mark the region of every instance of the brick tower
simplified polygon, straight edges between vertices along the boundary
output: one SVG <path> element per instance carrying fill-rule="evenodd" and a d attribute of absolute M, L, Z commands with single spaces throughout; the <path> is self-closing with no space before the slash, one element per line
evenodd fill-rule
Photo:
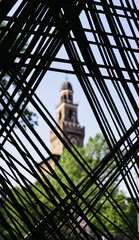
<path fill-rule="evenodd" d="M 60 92 L 60 104 L 56 107 L 57 121 L 60 127 L 70 140 L 72 143 L 78 147 L 83 147 L 84 133 L 84 127 L 81 127 L 78 122 L 77 113 L 77 109 L 78 105 L 73 103 L 73 92 L 72 85 L 67 81 L 65 81 L 62 85 Z M 51 150 L 53 154 L 61 155 L 63 153 L 64 147 L 63 145 L 53 131 L 50 131 L 50 138 L 51 146 Z M 60 133 L 62 137 L 66 140 L 64 136 Z"/>

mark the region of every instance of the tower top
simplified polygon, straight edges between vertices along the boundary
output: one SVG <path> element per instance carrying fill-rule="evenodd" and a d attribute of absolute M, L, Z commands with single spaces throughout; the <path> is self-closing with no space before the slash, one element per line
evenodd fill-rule
<path fill-rule="evenodd" d="M 66 80 L 67 81 L 64 81 L 61 87 L 61 90 L 59 91 L 65 90 L 69 90 L 73 91 L 71 83 Z"/>

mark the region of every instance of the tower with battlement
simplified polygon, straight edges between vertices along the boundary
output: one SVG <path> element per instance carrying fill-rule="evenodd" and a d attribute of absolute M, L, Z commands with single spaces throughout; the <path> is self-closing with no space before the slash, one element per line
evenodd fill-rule
<path fill-rule="evenodd" d="M 63 131 L 73 144 L 77 146 L 78 147 L 83 147 L 84 133 L 84 127 L 81 127 L 78 121 L 77 111 L 78 109 L 78 104 L 74 104 L 73 101 L 73 92 L 72 85 L 67 81 L 66 81 L 62 84 L 60 92 L 60 104 L 56 107 L 57 121 L 58 124 Z M 55 134 L 53 131 L 50 131 L 51 153 L 59 155 L 63 154 L 64 146 L 57 136 Z M 56 128 L 59 132 L 64 140 L 66 141 L 66 139 L 64 136 L 56 127 Z"/>

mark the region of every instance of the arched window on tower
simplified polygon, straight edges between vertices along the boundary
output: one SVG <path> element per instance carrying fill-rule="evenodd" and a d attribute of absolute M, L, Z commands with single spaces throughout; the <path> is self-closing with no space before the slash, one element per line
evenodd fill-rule
<path fill-rule="evenodd" d="M 64 101 L 66 101 L 66 95 L 64 93 Z"/>
<path fill-rule="evenodd" d="M 72 98 L 71 100 L 71 96 L 72 95 L 68 94 L 68 101 L 71 102 Z"/>
<path fill-rule="evenodd" d="M 68 116 L 69 119 L 73 119 L 73 110 L 69 109 Z"/>
<path fill-rule="evenodd" d="M 61 118 L 61 110 L 59 113 L 59 121 Z"/>

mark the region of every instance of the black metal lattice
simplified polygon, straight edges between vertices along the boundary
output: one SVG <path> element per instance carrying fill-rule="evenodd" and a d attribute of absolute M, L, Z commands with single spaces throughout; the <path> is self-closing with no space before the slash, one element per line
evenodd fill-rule
<path fill-rule="evenodd" d="M 0 230 L 1 239 L 71 239 L 100 239 L 105 236 L 109 239 L 116 239 L 102 221 L 100 210 L 105 202 L 109 202 L 125 223 L 125 229 L 130 229 L 135 239 L 139 239 L 138 232 L 120 205 L 113 197 L 113 193 L 123 180 L 138 213 L 139 211 L 138 200 L 139 192 L 137 184 L 133 176 L 134 171 L 139 178 L 138 168 L 139 145 L 138 138 L 139 134 L 138 83 L 138 12 L 137 5 L 139 0 L 79 0 L 14 0 L 10 1 L 0 0 L 0 16 L 1 20 L 0 31 L 0 74 L 1 80 L 0 84 L 1 94 L 0 103 L 1 117 L 0 121 L 1 147 L 1 195 L 0 199 L 1 205 L 0 221 L 1 227 L 7 231 L 9 235 Z M 48 71 L 66 73 L 76 76 L 82 88 L 109 147 L 109 152 L 93 170 L 78 153 L 75 154 L 61 136 L 60 131 L 56 131 L 55 125 L 57 124 L 36 91 L 44 76 Z M 75 186 L 69 177 L 46 145 L 45 141 L 33 127 L 23 111 L 30 103 L 37 113 L 59 138 L 85 172 L 86 177 Z M 65 195 L 64 199 L 59 195 L 48 176 L 44 174 L 37 160 L 43 160 L 50 172 L 49 176 L 56 180 Z M 68 186 L 62 183 L 49 163 L 45 161 L 47 154 L 51 157 L 68 182 Z M 62 46 L 64 46 L 68 58 L 56 57 Z M 120 229 L 115 223 L 111 222 L 121 233 L 124 239 L 134 239 Z M 41 201 L 41 195 L 46 197 L 53 207 L 52 209 Z M 92 198 L 89 202 L 87 192 L 93 184 L 96 190 L 92 190 Z M 39 184 L 40 188 L 29 180 L 28 175 L 32 176 Z M 115 189 L 110 188 L 115 180 L 118 180 Z M 94 218 L 102 228 L 97 228 L 93 222 Z M 85 229 L 86 225 L 94 234 L 90 235 Z M 20 188 L 14 188 L 16 182 L 25 194 L 20 192 Z M 43 175 L 45 182 L 38 174 L 38 170 Z M 84 220 L 86 224 L 83 228 L 80 223 Z M 103 201 L 101 205 L 97 204 L 103 196 Z M 67 67 L 68 63 L 72 66 L 70 71 Z M 64 68 L 59 68 L 59 63 L 63 64 Z M 35 194 L 33 188 L 40 194 Z M 109 218 L 103 217 L 110 222 Z M 32 214 L 33 209 L 36 214 Z"/>

